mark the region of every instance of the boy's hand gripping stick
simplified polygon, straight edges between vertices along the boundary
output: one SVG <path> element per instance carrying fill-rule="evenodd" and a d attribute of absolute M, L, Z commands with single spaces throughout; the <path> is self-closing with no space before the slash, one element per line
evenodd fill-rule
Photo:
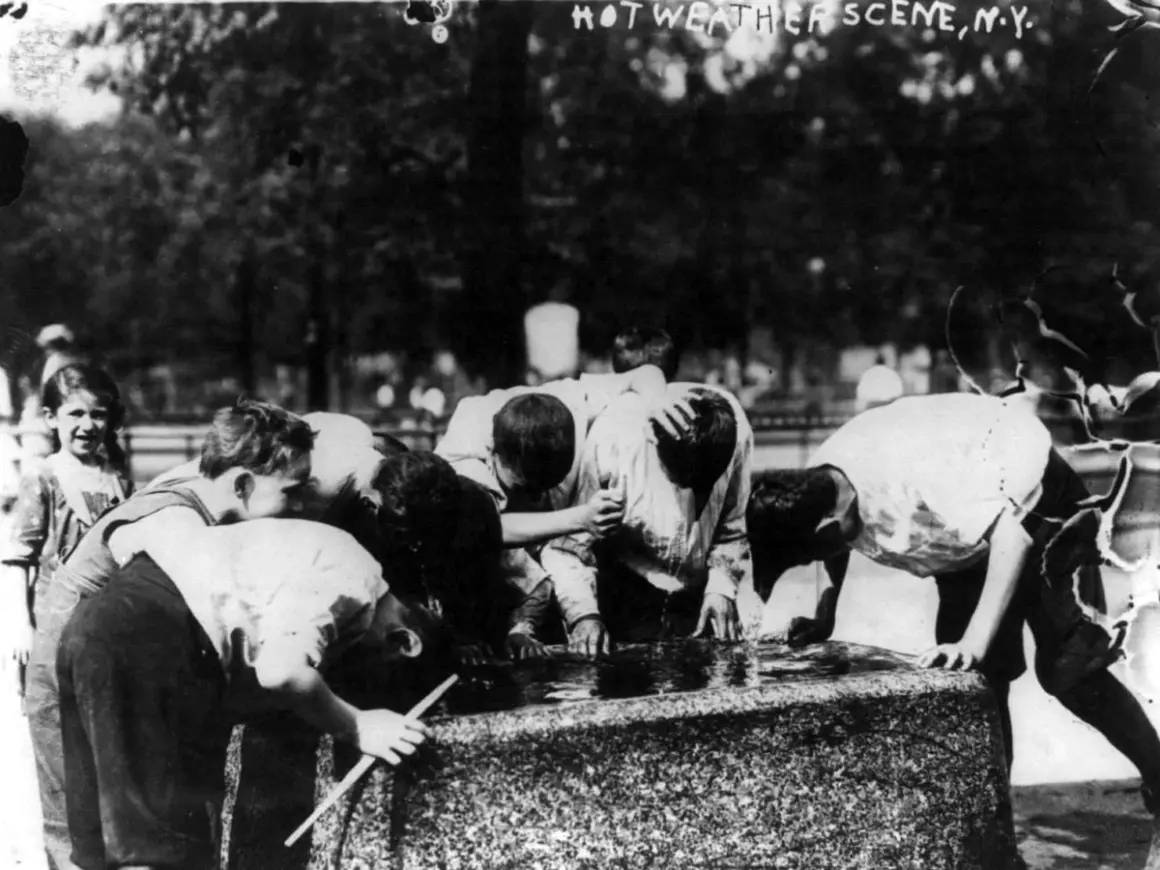
<path fill-rule="evenodd" d="M 369 770 L 378 759 L 374 756 L 364 755 L 337 786 L 335 786 L 322 802 L 302 824 L 283 844 L 287 847 L 292 845 Z M 452 675 L 414 706 L 406 715 L 406 719 L 417 720 L 432 706 L 433 706 L 458 679 L 458 675 Z"/>

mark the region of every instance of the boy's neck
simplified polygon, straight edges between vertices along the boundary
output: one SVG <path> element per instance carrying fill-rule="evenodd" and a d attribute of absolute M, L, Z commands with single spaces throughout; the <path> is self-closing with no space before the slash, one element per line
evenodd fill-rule
<path fill-rule="evenodd" d="M 225 478 L 220 478 L 213 480 L 200 475 L 181 484 L 192 491 L 202 502 L 217 522 L 233 518 L 236 514 L 237 499 L 233 491 L 233 482 Z"/>

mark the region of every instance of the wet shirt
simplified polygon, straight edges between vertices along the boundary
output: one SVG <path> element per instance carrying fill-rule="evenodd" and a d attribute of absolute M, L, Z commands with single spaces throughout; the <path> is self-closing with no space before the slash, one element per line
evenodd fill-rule
<path fill-rule="evenodd" d="M 737 441 L 729 467 L 715 484 L 698 514 L 694 493 L 673 483 L 662 465 L 639 397 L 630 393 L 619 398 L 592 425 L 579 474 L 578 498 L 585 501 L 601 489 L 621 490 L 626 497 L 623 527 L 609 539 L 606 553 L 657 588 L 668 591 L 705 586 L 703 591 L 735 599 L 741 583 L 753 576 L 745 519 L 751 483 L 753 432 L 738 401 L 724 390 L 715 390 L 730 400 L 737 423 Z M 569 626 L 585 616 L 597 616 L 595 539 L 585 532 L 553 540 L 543 549 L 543 566 L 553 579 L 559 604 Z M 689 384 L 709 391 L 716 388 Z"/>
<path fill-rule="evenodd" d="M 2 557 L 3 563 L 40 569 L 40 582 L 46 582 L 77 547 L 87 531 L 112 508 L 125 500 L 132 492 L 132 483 L 111 467 L 86 465 L 67 452 L 60 451 L 34 464 L 22 477 L 11 529 Z"/>
<path fill-rule="evenodd" d="M 273 661 L 296 661 L 302 656 L 317 669 L 359 640 L 372 625 L 377 603 L 389 590 L 378 561 L 348 533 L 326 524 L 298 519 L 259 519 L 237 524 L 210 528 L 194 545 L 180 569 L 167 572 L 214 646 L 227 673 L 237 667 L 254 667 L 262 656 L 271 656 Z"/>
<path fill-rule="evenodd" d="M 623 381 L 615 376 L 601 375 L 583 375 L 577 379 L 558 380 L 534 387 L 522 387 L 493 391 L 483 396 L 467 397 L 460 401 L 435 452 L 448 461 L 457 472 L 483 486 L 495 500 L 501 512 L 517 508 L 508 504 L 508 496 L 495 474 L 492 454 L 494 417 L 508 401 L 520 395 L 538 393 L 554 396 L 567 407 L 574 421 L 576 450 L 571 469 L 565 478 L 535 509 L 556 511 L 576 504 L 576 486 L 580 460 L 589 428 L 595 418 L 617 396 L 623 393 Z M 519 510 L 527 510 L 533 506 L 520 505 Z"/>
<path fill-rule="evenodd" d="M 810 467 L 832 467 L 842 472 L 855 488 L 862 529 L 851 547 L 876 562 L 923 577 L 967 567 L 988 553 L 990 533 L 1007 510 L 1022 518 L 1036 504 L 1042 491 L 1041 485 L 1052 444 L 1048 429 L 1026 408 L 994 397 L 971 394 L 944 394 L 900 399 L 890 405 L 864 412 L 843 426 L 822 445 L 808 463 Z"/>

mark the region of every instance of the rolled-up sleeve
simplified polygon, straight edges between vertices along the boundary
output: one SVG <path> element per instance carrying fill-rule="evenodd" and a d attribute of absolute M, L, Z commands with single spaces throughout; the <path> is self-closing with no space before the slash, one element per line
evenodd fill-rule
<path fill-rule="evenodd" d="M 593 535 L 584 532 L 553 539 L 544 549 L 541 557 L 544 568 L 552 578 L 562 615 L 569 629 L 582 618 L 599 615 L 596 591 L 597 567 Z M 618 480 L 618 457 L 615 442 L 596 438 L 587 444 L 579 472 L 577 486 L 577 504 L 583 504 L 599 491 Z"/>
<path fill-rule="evenodd" d="M 10 534 L 6 538 L 0 559 L 5 564 L 29 567 L 38 563 L 49 533 L 52 507 L 52 495 L 47 483 L 39 473 L 25 474 L 21 480 L 18 499 L 14 510 Z"/>
<path fill-rule="evenodd" d="M 507 501 L 506 494 L 491 468 L 488 457 L 495 410 L 502 406 L 504 394 L 490 394 L 484 397 L 469 397 L 461 400 L 450 420 L 446 432 L 435 449 L 435 453 L 446 460 L 458 474 L 479 484 L 492 496 L 501 512 L 505 509 Z"/>
<path fill-rule="evenodd" d="M 752 582 L 753 567 L 746 522 L 746 511 L 750 494 L 753 445 L 753 436 L 751 430 L 739 439 L 738 454 L 733 464 L 722 510 L 707 557 L 708 576 L 706 594 L 718 594 L 730 599 L 736 599 L 741 584 Z"/>

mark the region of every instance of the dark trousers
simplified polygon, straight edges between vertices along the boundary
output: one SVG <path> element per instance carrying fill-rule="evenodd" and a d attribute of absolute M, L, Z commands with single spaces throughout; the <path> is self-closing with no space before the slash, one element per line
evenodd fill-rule
<path fill-rule="evenodd" d="M 662 591 L 632 571 L 618 563 L 608 548 L 597 545 L 597 600 L 601 618 L 613 642 L 622 644 L 637 643 L 650 643 L 690 636 L 695 629 L 703 597 L 703 588 L 687 589 L 672 593 Z"/>
<path fill-rule="evenodd" d="M 1080 570 L 1078 588 L 1087 605 L 1103 610 L 1105 604 L 1098 564 L 1083 564 L 1082 559 L 1064 559 L 1058 549 L 1045 561 L 1045 552 L 1060 534 L 1065 521 L 1077 513 L 1076 503 L 1088 496 L 1085 485 L 1062 457 L 1053 450 L 1044 479 L 1044 493 L 1034 511 L 1023 521 L 1033 543 L 1011 603 L 981 669 L 995 693 L 1000 710 L 1008 763 L 1013 759 L 1011 722 L 1008 701 L 1010 683 L 1027 669 L 1023 649 L 1023 624 L 1029 627 L 1036 644 L 1035 673 L 1044 690 L 1060 701 L 1070 712 L 1099 731 L 1140 770 L 1144 785 L 1145 802 L 1152 813 L 1160 812 L 1160 739 L 1140 703 L 1107 669 L 1118 658 L 1106 631 L 1085 616 L 1076 597 L 1075 569 Z M 980 599 L 987 568 L 986 560 L 966 570 L 938 575 L 939 608 L 936 623 L 936 641 L 941 644 L 961 640 Z"/>
<path fill-rule="evenodd" d="M 115 574 L 105 591 L 80 602 L 62 636 L 58 666 L 68 822 L 73 841 L 73 861 L 84 870 L 132 865 L 189 870 L 212 867 L 216 859 L 214 831 L 224 789 L 224 765 L 230 730 L 221 709 L 226 683 L 218 656 L 171 581 L 148 557 L 140 556 Z"/>

